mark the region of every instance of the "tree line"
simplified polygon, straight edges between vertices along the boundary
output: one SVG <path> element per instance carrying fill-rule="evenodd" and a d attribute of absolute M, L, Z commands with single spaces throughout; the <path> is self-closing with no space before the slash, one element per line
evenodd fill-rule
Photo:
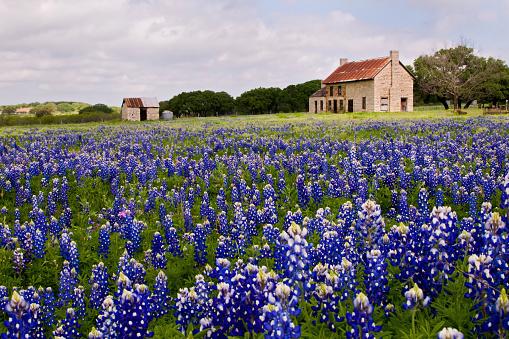
<path fill-rule="evenodd" d="M 321 88 L 321 80 L 312 80 L 307 82 L 295 85 L 290 85 L 283 89 L 275 87 L 265 88 L 257 88 L 245 92 L 235 99 L 226 92 L 202 91 L 183 92 L 166 101 L 160 102 L 160 111 L 168 110 L 172 111 L 175 117 L 195 117 L 216 116 L 232 114 L 267 114 L 283 112 L 299 112 L 308 111 L 309 107 L 309 96 Z"/>

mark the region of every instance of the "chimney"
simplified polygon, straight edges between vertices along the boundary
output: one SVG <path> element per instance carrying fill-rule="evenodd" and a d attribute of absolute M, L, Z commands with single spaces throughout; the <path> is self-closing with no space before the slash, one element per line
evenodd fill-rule
<path fill-rule="evenodd" d="M 396 80 L 395 78 L 399 68 L 399 51 L 395 50 L 391 50 L 390 53 L 391 65 L 392 83 L 394 87 L 394 85 Z"/>
<path fill-rule="evenodd" d="M 395 50 L 391 50 L 390 53 L 390 57 L 393 62 L 394 60 L 394 63 L 398 64 L 399 62 L 399 51 Z"/>
<path fill-rule="evenodd" d="M 340 58 L 340 66 L 342 66 L 347 63 L 348 63 L 348 59 L 346 58 Z"/>

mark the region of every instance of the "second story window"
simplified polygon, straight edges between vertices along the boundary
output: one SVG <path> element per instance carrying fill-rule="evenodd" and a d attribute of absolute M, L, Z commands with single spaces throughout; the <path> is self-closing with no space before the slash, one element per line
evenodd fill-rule
<path fill-rule="evenodd" d="M 338 95 L 341 96 L 342 90 L 341 86 L 338 86 Z"/>
<path fill-rule="evenodd" d="M 331 86 L 330 89 L 330 96 L 333 96 L 333 86 Z"/>

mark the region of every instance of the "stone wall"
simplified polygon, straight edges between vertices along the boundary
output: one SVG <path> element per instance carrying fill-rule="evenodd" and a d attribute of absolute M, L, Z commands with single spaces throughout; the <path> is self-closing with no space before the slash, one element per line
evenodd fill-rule
<path fill-rule="evenodd" d="M 333 101 L 337 99 L 337 113 L 348 112 L 348 100 L 353 100 L 353 112 L 374 111 L 374 80 L 365 80 L 363 81 L 346 82 L 339 84 L 328 84 L 327 87 L 325 102 L 327 112 L 334 113 L 334 106 Z M 366 96 L 366 108 L 362 109 L 362 98 Z M 338 93 L 338 85 L 341 85 L 341 94 Z M 333 96 L 330 95 L 330 87 L 333 87 Z M 343 109 L 340 108 L 340 100 L 343 100 Z M 331 109 L 329 109 L 329 101 L 331 101 Z"/>
<path fill-rule="evenodd" d="M 361 112 L 366 111 L 370 112 L 374 111 L 374 80 L 365 80 L 363 81 L 357 81 L 349 83 L 346 83 L 345 102 L 345 110 L 348 111 L 348 100 L 353 99 L 353 112 Z M 366 96 L 366 108 L 362 110 L 362 98 Z"/>
<path fill-rule="evenodd" d="M 397 112 L 401 111 L 401 98 L 407 98 L 407 111 L 413 111 L 413 87 L 414 83 L 413 78 L 403 66 L 398 61 L 393 73 L 392 64 L 392 60 L 388 65 L 381 70 L 375 78 L 374 105 L 374 112 L 381 112 L 381 97 L 388 97 L 388 111 L 393 112 Z"/>
<path fill-rule="evenodd" d="M 159 120 L 159 109 L 155 107 L 153 108 L 147 108 L 147 120 Z"/>
<path fill-rule="evenodd" d="M 316 103 L 316 113 L 322 113 L 326 112 L 326 97 L 310 97 L 309 100 L 309 113 L 315 113 L 315 101 Z M 322 102 L 322 106 L 321 106 L 320 102 Z M 319 108 L 323 107 L 323 109 L 321 109 Z"/>
<path fill-rule="evenodd" d="M 139 121 L 140 119 L 140 112 L 139 108 L 135 107 L 127 107 L 127 106 L 124 102 L 124 104 L 122 107 L 122 120 L 135 121 Z"/>

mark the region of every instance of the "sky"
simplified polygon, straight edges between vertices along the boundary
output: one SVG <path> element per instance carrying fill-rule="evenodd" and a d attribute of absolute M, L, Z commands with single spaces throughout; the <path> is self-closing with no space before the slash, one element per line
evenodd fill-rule
<path fill-rule="evenodd" d="M 401 60 L 406 66 L 419 56 L 466 41 L 475 48 L 477 55 L 509 61 L 509 0 L 225 0 L 0 0 L 0 105 L 52 101 L 73 101 L 120 106 L 124 97 L 157 97 L 160 101 L 167 100 L 180 93 L 196 90 L 226 91 L 234 97 L 257 87 L 283 87 L 316 79 L 324 79 L 339 66 L 339 57 L 354 61 L 387 56 L 390 50 L 399 50 Z"/>

